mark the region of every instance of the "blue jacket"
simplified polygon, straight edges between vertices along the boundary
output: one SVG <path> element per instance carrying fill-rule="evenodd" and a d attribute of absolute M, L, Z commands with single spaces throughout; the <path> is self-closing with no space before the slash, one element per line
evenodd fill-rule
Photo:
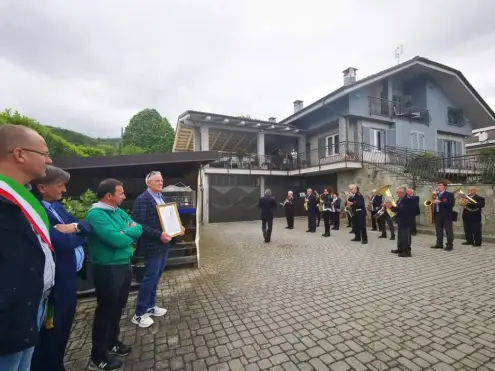
<path fill-rule="evenodd" d="M 79 246 L 85 246 L 87 243 L 86 237 L 93 231 L 88 222 L 80 221 L 66 211 L 62 204 L 55 202 L 50 205 L 66 224 L 77 223 L 81 231 L 80 233 L 74 233 L 70 234 L 62 233 L 55 229 L 54 226 L 61 223 L 57 218 L 50 210 L 46 209 L 51 227 L 50 230 L 50 238 L 55 251 L 56 260 L 55 275 L 55 283 L 54 292 L 55 300 L 59 300 L 64 295 L 75 295 L 76 291 L 76 262 L 75 249 Z"/>
<path fill-rule="evenodd" d="M 134 200 L 132 215 L 134 221 L 142 226 L 143 230 L 143 233 L 137 242 L 136 255 L 148 259 L 162 255 L 170 248 L 175 239 L 167 243 L 163 243 L 160 238 L 162 233 L 162 228 L 156 207 L 157 203 L 148 190 L 146 190 Z"/>

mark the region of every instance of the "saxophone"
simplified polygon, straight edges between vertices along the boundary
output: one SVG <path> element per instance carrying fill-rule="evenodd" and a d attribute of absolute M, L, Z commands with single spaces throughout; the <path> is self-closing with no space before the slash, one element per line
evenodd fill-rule
<path fill-rule="evenodd" d="M 305 211 L 308 211 L 308 195 L 306 195 L 304 203 L 304 207 Z"/>
<path fill-rule="evenodd" d="M 322 212 L 323 212 L 324 204 L 324 196 L 323 194 L 319 196 L 319 211 Z"/>
<path fill-rule="evenodd" d="M 424 203 L 426 216 L 427 221 L 430 225 L 433 224 L 434 219 L 433 216 L 434 215 L 433 210 L 434 205 L 433 202 L 434 201 L 438 198 L 438 192 L 436 191 L 432 191 L 430 197 L 430 199 L 425 201 Z"/>

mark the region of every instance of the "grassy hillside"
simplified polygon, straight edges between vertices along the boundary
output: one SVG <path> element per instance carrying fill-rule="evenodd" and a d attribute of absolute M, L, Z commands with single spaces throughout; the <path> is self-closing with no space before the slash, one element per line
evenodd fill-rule
<path fill-rule="evenodd" d="M 48 128 L 55 134 L 61 137 L 69 142 L 77 145 L 90 146 L 98 146 L 105 145 L 103 146 L 113 145 L 117 146 L 121 139 L 119 138 L 94 138 L 81 133 L 66 129 L 55 127 L 49 126 L 45 126 Z"/>

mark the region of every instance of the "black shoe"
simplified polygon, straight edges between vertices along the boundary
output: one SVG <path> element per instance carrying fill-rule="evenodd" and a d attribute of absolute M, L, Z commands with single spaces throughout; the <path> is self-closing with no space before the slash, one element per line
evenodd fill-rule
<path fill-rule="evenodd" d="M 109 354 L 119 356 L 126 356 L 130 354 L 132 350 L 132 347 L 123 343 L 119 341 L 119 342 L 110 349 L 109 350 Z"/>
<path fill-rule="evenodd" d="M 375 228 L 373 229 L 370 230 L 372 231 L 377 231 L 377 229 Z"/>
<path fill-rule="evenodd" d="M 267 239 L 266 238 L 265 243 L 269 243 L 271 241 Z"/>
<path fill-rule="evenodd" d="M 308 229 L 309 230 L 304 231 L 308 233 L 312 231 Z"/>
<path fill-rule="evenodd" d="M 368 241 L 363 240 L 361 243 L 363 245 L 368 244 Z"/>
<path fill-rule="evenodd" d="M 397 255 L 400 257 L 412 257 L 411 253 L 409 252 L 402 252 Z"/>
<path fill-rule="evenodd" d="M 387 235 L 381 235 L 379 236 L 378 237 L 378 238 L 383 239 L 383 238 L 387 238 Z"/>
<path fill-rule="evenodd" d="M 412 232 L 411 234 L 412 236 L 416 236 L 417 234 L 417 232 Z"/>
<path fill-rule="evenodd" d="M 443 249 L 443 246 L 435 245 L 430 247 L 433 249 Z"/>
<path fill-rule="evenodd" d="M 334 227 L 330 228 L 333 230 L 337 230 L 338 229 Z"/>
<path fill-rule="evenodd" d="M 362 240 L 355 238 L 353 239 L 349 240 L 355 242 L 359 242 Z"/>
<path fill-rule="evenodd" d="M 390 240 L 395 240 L 395 235 L 394 235 L 390 237 Z"/>
<path fill-rule="evenodd" d="M 355 233 L 352 229 L 349 233 L 350 234 Z"/>
<path fill-rule="evenodd" d="M 452 251 L 453 249 L 453 247 L 447 247 L 443 250 L 448 251 Z"/>
<path fill-rule="evenodd" d="M 109 358 L 106 360 L 96 361 L 92 359 L 90 360 L 89 369 L 89 370 L 96 371 L 118 371 L 122 367 L 123 363 L 119 360 Z"/>
<path fill-rule="evenodd" d="M 460 245 L 468 246 L 469 245 L 474 245 L 474 243 L 470 242 L 464 242 Z"/>
<path fill-rule="evenodd" d="M 290 227 L 288 226 L 286 226 L 285 229 L 290 229 Z"/>
<path fill-rule="evenodd" d="M 391 253 L 398 254 L 399 252 L 399 250 L 397 249 L 393 249 L 395 250 L 391 250 Z"/>
<path fill-rule="evenodd" d="M 481 246 L 481 242 L 480 244 L 475 244 L 472 246 L 476 247 L 480 247 Z"/>

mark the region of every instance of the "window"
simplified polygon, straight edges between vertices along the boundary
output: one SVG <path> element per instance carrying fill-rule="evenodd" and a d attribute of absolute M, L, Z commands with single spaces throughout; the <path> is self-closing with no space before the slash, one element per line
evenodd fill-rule
<path fill-rule="evenodd" d="M 370 145 L 372 146 L 372 150 L 376 150 L 379 151 L 384 149 L 385 141 L 384 134 L 384 130 L 374 129 L 370 129 Z"/>
<path fill-rule="evenodd" d="M 447 121 L 449 125 L 458 126 L 463 126 L 464 124 L 464 120 L 463 111 L 459 109 L 451 108 L 453 107 L 448 107 L 447 110 L 448 110 L 447 115 Z"/>
<path fill-rule="evenodd" d="M 424 133 L 418 132 L 413 132 L 415 131 L 411 132 L 411 147 L 413 150 L 417 150 L 424 151 L 425 149 L 425 138 Z"/>
<path fill-rule="evenodd" d="M 335 135 L 327 136 L 325 139 L 325 156 L 327 157 L 333 155 L 339 154 L 339 136 L 340 135 L 336 134 Z"/>

